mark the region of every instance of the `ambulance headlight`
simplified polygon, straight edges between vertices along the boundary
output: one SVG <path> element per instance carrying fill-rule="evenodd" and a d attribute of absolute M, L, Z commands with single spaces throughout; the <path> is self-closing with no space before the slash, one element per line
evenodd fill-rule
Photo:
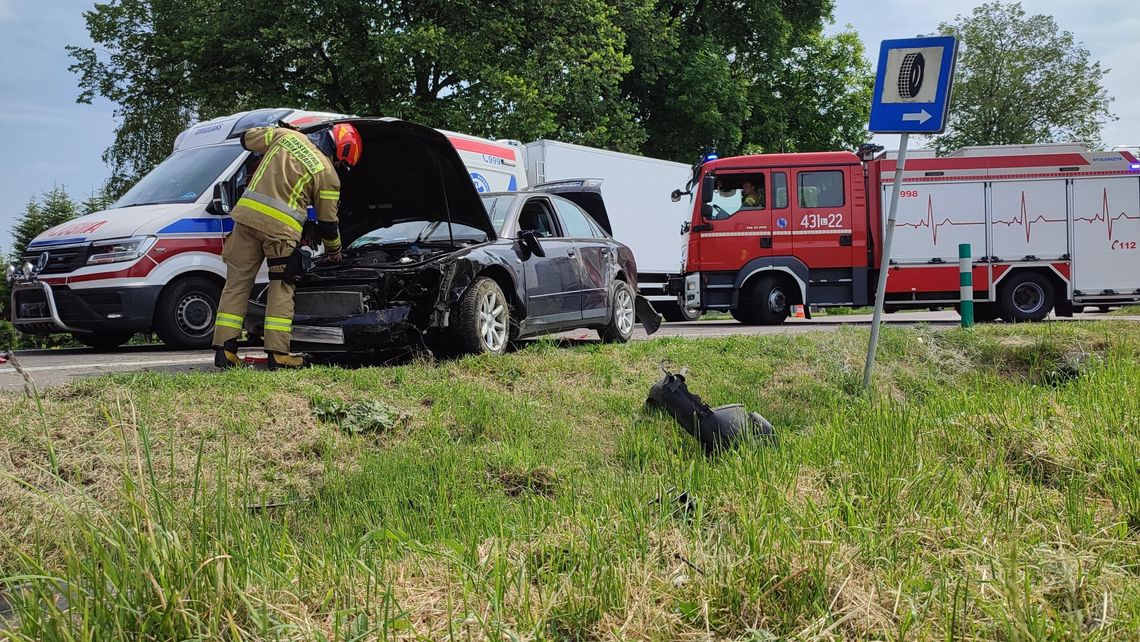
<path fill-rule="evenodd" d="M 34 265 L 30 262 L 25 262 L 22 267 L 22 275 L 24 279 L 31 280 L 34 274 Z"/>
<path fill-rule="evenodd" d="M 95 265 L 134 260 L 144 255 L 153 245 L 156 239 L 152 236 L 144 236 L 93 242 L 89 250 L 87 264 Z"/>
<path fill-rule="evenodd" d="M 5 277 L 5 281 L 10 284 L 16 277 L 17 269 L 15 265 L 10 263 L 6 266 Z"/>

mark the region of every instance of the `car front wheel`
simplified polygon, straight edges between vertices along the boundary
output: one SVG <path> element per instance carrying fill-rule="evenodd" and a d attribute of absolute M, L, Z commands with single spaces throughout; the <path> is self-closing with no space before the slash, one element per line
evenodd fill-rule
<path fill-rule="evenodd" d="M 456 332 L 459 349 L 464 353 L 477 354 L 481 353 L 502 354 L 507 350 L 510 338 L 510 309 L 509 304 L 502 290 L 494 280 L 486 277 L 479 277 L 468 289 L 459 302 Z"/>
<path fill-rule="evenodd" d="M 606 343 L 626 343 L 632 335 L 636 318 L 633 293 L 628 284 L 622 281 L 615 281 L 612 287 L 610 322 L 598 331 L 600 339 Z"/>

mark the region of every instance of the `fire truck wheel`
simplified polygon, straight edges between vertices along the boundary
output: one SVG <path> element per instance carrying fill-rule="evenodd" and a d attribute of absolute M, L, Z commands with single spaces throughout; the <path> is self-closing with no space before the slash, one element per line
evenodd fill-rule
<path fill-rule="evenodd" d="M 1052 309 L 1054 304 L 1054 288 L 1047 278 L 1039 274 L 1031 272 L 1021 272 L 1010 277 L 1002 288 L 1000 302 L 1004 318 L 1012 322 L 1040 321 L 1044 319 Z"/>
<path fill-rule="evenodd" d="M 688 308 L 674 302 L 659 302 L 653 304 L 654 309 L 658 311 L 667 322 L 686 322 L 698 320 L 701 315 L 701 311 Z"/>
<path fill-rule="evenodd" d="M 975 303 L 974 310 L 974 318 L 977 323 L 987 323 L 997 321 L 1001 315 L 1001 310 L 998 304 L 994 303 Z"/>
<path fill-rule="evenodd" d="M 778 325 L 783 323 L 788 316 L 792 300 L 784 282 L 777 276 L 765 276 L 758 279 L 751 290 L 749 301 L 754 322 L 763 325 Z"/>
<path fill-rule="evenodd" d="M 173 347 L 202 349 L 210 347 L 212 341 L 214 320 L 221 291 L 221 287 L 213 280 L 203 277 L 189 276 L 176 281 L 166 286 L 160 296 L 156 306 L 153 324 L 154 330 L 166 345 Z"/>
<path fill-rule="evenodd" d="M 755 325 L 757 322 L 752 316 L 749 309 L 745 307 L 741 307 L 730 311 L 731 316 L 737 321 L 745 325 Z"/>

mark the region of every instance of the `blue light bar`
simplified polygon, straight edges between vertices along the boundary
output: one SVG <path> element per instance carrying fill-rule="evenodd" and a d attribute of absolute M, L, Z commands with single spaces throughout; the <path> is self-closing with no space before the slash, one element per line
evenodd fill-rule
<path fill-rule="evenodd" d="M 705 158 L 706 162 L 715 160 L 719 158 L 720 157 L 716 154 L 707 154 Z M 1140 168 L 1140 165 L 1136 166 Z"/>
<path fill-rule="evenodd" d="M 1130 166 L 1129 166 L 1131 170 L 1140 170 L 1140 163 L 1131 163 Z"/>

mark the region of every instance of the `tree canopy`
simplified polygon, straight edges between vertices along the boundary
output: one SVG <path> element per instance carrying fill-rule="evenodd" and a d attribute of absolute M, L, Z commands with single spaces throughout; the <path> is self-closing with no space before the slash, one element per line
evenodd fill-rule
<path fill-rule="evenodd" d="M 543 137 L 685 161 L 712 144 L 729 154 L 753 149 L 784 151 L 850 147 L 864 141 L 871 78 L 858 36 L 850 32 L 828 37 L 822 31 L 832 12 L 831 0 L 563 0 L 557 4 L 527 0 L 281 0 L 272 4 L 256 0 L 109 0 L 84 13 L 94 47 L 69 47 L 84 102 L 101 95 L 116 103 L 120 125 L 105 158 L 114 173 L 109 190 L 116 195 L 168 154 L 176 134 L 194 121 L 258 107 L 291 106 L 366 115 L 387 115 L 483 136 L 531 140 Z"/>
<path fill-rule="evenodd" d="M 965 16 L 959 15 L 954 22 L 940 25 L 941 33 L 959 37 L 960 50 L 947 132 L 932 139 L 940 154 L 970 145 L 1027 144 L 1054 142 L 1081 142 L 1095 149 L 1101 145 L 1100 134 L 1103 124 L 1114 117 L 1108 109 L 1112 100 L 1101 84 L 1106 71 L 1074 37 L 1072 33 L 1061 29 L 1050 15 L 1026 15 L 1020 4 L 996 1 L 981 5 Z"/>

